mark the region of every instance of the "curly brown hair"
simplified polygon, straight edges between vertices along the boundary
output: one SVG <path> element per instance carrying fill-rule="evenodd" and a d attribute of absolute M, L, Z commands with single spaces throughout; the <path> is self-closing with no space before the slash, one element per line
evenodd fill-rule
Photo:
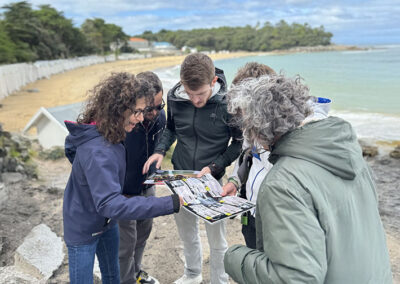
<path fill-rule="evenodd" d="M 125 140 L 126 133 L 124 127 L 126 111 L 128 110 L 132 112 L 135 108 L 137 100 L 144 97 L 147 104 L 153 104 L 153 98 L 154 91 L 152 86 L 148 81 L 143 78 L 138 78 L 132 74 L 124 72 L 115 73 L 103 80 L 88 92 L 89 97 L 86 103 L 84 111 L 78 116 L 77 123 L 87 124 L 95 122 L 99 133 L 103 135 L 108 142 L 115 144 Z"/>

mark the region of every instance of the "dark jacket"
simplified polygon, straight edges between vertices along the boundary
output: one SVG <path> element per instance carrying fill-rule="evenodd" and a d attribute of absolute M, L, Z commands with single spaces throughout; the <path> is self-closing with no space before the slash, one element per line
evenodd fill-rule
<path fill-rule="evenodd" d="M 155 171 L 155 166 L 153 165 L 146 176 L 142 174 L 143 165 L 153 153 L 156 145 L 160 139 L 166 124 L 166 119 L 164 110 L 162 110 L 154 122 L 150 124 L 146 127 L 142 124 L 138 124 L 136 128 L 131 132 L 127 134 L 124 145 L 126 149 L 126 173 L 125 182 L 123 190 L 123 193 L 129 195 L 140 195 L 145 188 L 144 182 L 147 176 Z"/>
<path fill-rule="evenodd" d="M 227 87 L 225 77 L 222 70 L 216 68 L 217 81 L 221 87 L 218 93 L 211 97 L 203 108 L 198 108 L 194 107 L 190 100 L 182 98 L 176 95 L 177 90 L 182 87 L 180 82 L 169 91 L 167 101 L 167 125 L 160 142 L 156 147 L 155 152 L 164 154 L 177 139 L 177 143 L 172 158 L 172 162 L 175 170 L 200 170 L 206 166 L 210 166 L 213 175 L 216 179 L 220 179 L 225 173 L 225 168 L 233 162 L 240 154 L 242 143 L 242 134 L 240 130 L 229 125 L 231 117 L 227 111 L 227 105 L 225 95 Z M 232 138 L 231 144 L 228 146 L 229 142 Z"/>
<path fill-rule="evenodd" d="M 124 183 L 126 166 L 125 159 L 125 147 L 121 144 L 109 144 L 97 130 L 95 125 L 87 125 L 65 122 L 70 133 L 66 139 L 65 145 L 67 157 L 72 163 L 72 170 L 65 190 L 63 208 L 64 238 L 67 245 L 79 245 L 91 243 L 114 224 L 116 219 L 143 219 L 170 214 L 179 209 L 179 197 L 175 195 L 158 198 L 154 197 L 140 197 L 126 198 L 121 194 Z"/>

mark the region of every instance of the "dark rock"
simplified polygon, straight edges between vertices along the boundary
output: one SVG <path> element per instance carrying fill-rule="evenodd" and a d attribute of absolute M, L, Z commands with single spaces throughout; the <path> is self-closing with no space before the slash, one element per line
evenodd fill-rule
<path fill-rule="evenodd" d="M 19 135 L 13 135 L 11 138 L 11 139 L 14 143 L 14 146 L 15 144 L 17 150 L 27 150 L 31 145 L 31 141 L 29 139 Z"/>
<path fill-rule="evenodd" d="M 398 146 L 391 152 L 390 152 L 389 156 L 396 159 L 400 159 L 400 146 Z"/>
<path fill-rule="evenodd" d="M 5 237 L 1 236 L 0 237 L 0 256 L 2 254 L 3 246 L 5 239 Z"/>
<path fill-rule="evenodd" d="M 47 188 L 47 191 L 49 194 L 62 196 L 64 192 L 64 189 L 55 187 L 51 187 Z"/>
<path fill-rule="evenodd" d="M 2 141 L 2 147 L 7 148 L 7 147 L 9 148 L 13 146 L 13 140 L 12 142 L 11 138 L 11 134 L 7 132 L 3 132 L 4 136 L 2 137 L 4 137 Z M 10 137 L 8 137 L 8 133 L 10 136 Z"/>
<path fill-rule="evenodd" d="M 38 178 L 37 167 L 36 165 L 31 163 L 28 163 L 24 165 L 25 171 L 25 173 L 28 177 L 37 179 Z"/>
<path fill-rule="evenodd" d="M 10 139 L 11 137 L 11 133 L 7 131 L 1 131 L 0 134 L 1 136 L 7 138 L 5 139 Z"/>
<path fill-rule="evenodd" d="M 18 165 L 18 163 L 16 159 L 12 157 L 5 157 L 4 162 L 4 167 L 6 172 L 15 172 Z"/>
<path fill-rule="evenodd" d="M 20 154 L 20 159 L 24 162 L 28 161 L 30 158 L 30 156 L 27 150 L 22 150 Z"/>
<path fill-rule="evenodd" d="M 26 91 L 30 93 L 36 93 L 40 92 L 39 89 L 34 88 L 32 89 L 27 89 Z"/>
<path fill-rule="evenodd" d="M 364 145 L 363 147 L 362 145 L 362 152 L 363 156 L 371 157 L 375 157 L 378 153 L 378 147 L 374 146 L 368 146 Z"/>
<path fill-rule="evenodd" d="M 3 158 L 7 156 L 7 152 L 6 148 L 0 148 L 0 158 Z"/>

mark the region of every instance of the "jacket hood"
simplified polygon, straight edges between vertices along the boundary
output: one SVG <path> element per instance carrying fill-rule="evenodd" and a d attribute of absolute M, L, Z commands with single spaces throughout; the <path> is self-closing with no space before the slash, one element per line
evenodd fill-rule
<path fill-rule="evenodd" d="M 285 156 L 306 160 L 328 170 L 329 172 L 346 180 L 351 180 L 355 178 L 357 170 L 361 168 L 359 156 L 362 155 L 361 149 L 358 143 L 356 135 L 350 124 L 342 119 L 335 117 L 329 117 L 322 120 L 311 122 L 288 133 L 281 137 L 274 145 L 269 159 L 272 164 L 276 163 L 280 157 Z"/>
<path fill-rule="evenodd" d="M 80 124 L 72 122 L 64 121 L 65 124 L 70 134 L 66 137 L 65 144 L 65 154 L 71 163 L 73 162 L 76 152 L 77 147 L 89 141 L 102 135 L 97 131 L 96 125 L 88 124 Z"/>
<path fill-rule="evenodd" d="M 216 84 L 213 89 L 213 93 L 208 102 L 212 102 L 221 101 L 224 97 L 226 93 L 227 89 L 227 85 L 225 76 L 223 70 L 219 69 L 220 68 L 215 68 L 215 73 L 218 78 Z M 190 100 L 186 92 L 184 92 L 182 84 L 179 82 L 169 91 L 168 95 L 171 100 L 178 101 L 188 101 Z"/>

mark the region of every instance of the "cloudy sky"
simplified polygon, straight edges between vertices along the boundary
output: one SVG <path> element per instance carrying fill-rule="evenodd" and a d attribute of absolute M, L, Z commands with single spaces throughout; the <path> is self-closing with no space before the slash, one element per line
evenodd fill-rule
<path fill-rule="evenodd" d="M 99 17 L 105 19 L 107 23 L 113 23 L 122 27 L 125 33 L 132 35 L 139 34 L 146 30 L 156 32 L 163 28 L 171 30 L 201 28 L 207 28 L 223 26 L 243 26 L 247 24 L 255 26 L 258 22 L 262 24 L 268 21 L 274 24 L 283 19 L 289 23 L 296 22 L 302 24 L 306 22 L 313 27 L 324 26 L 326 31 L 334 33 L 333 42 L 339 44 L 387 44 L 400 43 L 400 0 L 341 0 L 335 1 L 319 0 L 232 0 L 228 1 L 216 0 L 176 0 L 172 1 L 162 0 L 141 1 L 133 0 L 110 0 L 106 1 L 94 0 L 29 0 L 34 8 L 42 4 L 49 4 L 59 10 L 63 11 L 67 18 L 72 18 L 75 25 L 80 26 L 86 18 Z M 0 0 L 0 6 L 17 1 L 9 0 Z"/>

